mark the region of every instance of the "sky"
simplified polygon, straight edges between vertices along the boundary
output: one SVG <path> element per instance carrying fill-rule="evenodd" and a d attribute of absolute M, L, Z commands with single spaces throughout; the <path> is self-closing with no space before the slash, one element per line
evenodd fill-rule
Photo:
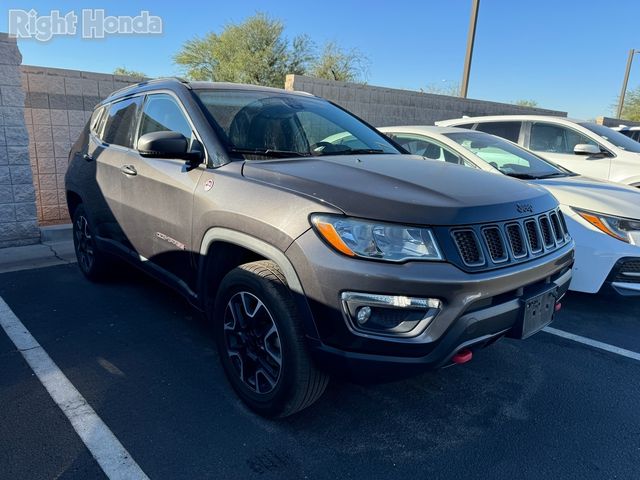
<path fill-rule="evenodd" d="M 461 83 L 470 13 L 471 0 L 364 1 L 360 0 L 273 0 L 211 0 L 206 2 L 143 0 L 89 2 L 40 0 L 26 1 L 3 0 L 0 15 L 0 31 L 7 31 L 9 9 L 35 10 L 41 15 L 47 15 L 55 8 L 62 14 L 73 11 L 80 16 L 83 8 L 104 8 L 107 15 L 139 15 L 143 9 L 163 19 L 163 35 L 109 37 L 105 39 L 83 39 L 79 36 L 55 37 L 46 43 L 30 39 L 19 41 L 24 64 L 110 73 L 119 65 L 152 76 L 181 75 L 181 70 L 171 59 L 185 41 L 211 31 L 218 32 L 229 22 L 238 22 L 259 11 L 284 21 L 287 38 L 305 33 L 319 46 L 331 40 L 346 48 L 356 48 L 370 60 L 368 83 L 372 85 L 419 90 L 435 85 L 445 88 Z M 638 0 L 481 0 L 468 97 L 503 102 L 532 99 L 541 107 L 567 111 L 575 118 L 591 119 L 601 115 L 611 115 L 621 87 L 628 53 L 631 48 L 640 49 L 640 37 Z M 630 76 L 629 87 L 640 86 L 640 59 L 638 54 Z"/>

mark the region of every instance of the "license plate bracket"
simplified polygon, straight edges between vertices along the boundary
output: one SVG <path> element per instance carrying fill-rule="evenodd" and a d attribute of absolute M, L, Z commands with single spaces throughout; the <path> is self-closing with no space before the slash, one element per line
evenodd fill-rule
<path fill-rule="evenodd" d="M 558 297 L 558 288 L 553 286 L 535 295 L 522 299 L 523 306 L 519 322 L 514 327 L 513 336 L 517 338 L 524 339 L 529 337 L 536 333 L 552 322 L 555 312 L 555 307 Z"/>

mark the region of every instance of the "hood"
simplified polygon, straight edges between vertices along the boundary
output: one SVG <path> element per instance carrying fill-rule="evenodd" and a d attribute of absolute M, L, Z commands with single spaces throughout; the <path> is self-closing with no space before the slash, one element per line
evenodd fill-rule
<path fill-rule="evenodd" d="M 386 221 L 422 225 L 457 225 L 510 220 L 555 208 L 558 202 L 542 188 L 532 186 L 511 178 L 445 162 L 427 160 L 420 156 L 402 155 L 361 155 L 244 162 L 243 173 L 246 177 L 274 185 L 330 204 L 351 216 Z"/>
<path fill-rule="evenodd" d="M 535 184 L 547 188 L 557 199 L 561 204 L 601 213 L 636 219 L 640 219 L 640 189 L 626 186 L 622 184 L 577 175 L 568 177 L 554 178 L 530 181 Z"/>

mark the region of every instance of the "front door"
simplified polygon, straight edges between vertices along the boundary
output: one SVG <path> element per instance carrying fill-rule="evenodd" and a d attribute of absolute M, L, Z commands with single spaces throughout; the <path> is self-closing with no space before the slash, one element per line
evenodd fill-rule
<path fill-rule="evenodd" d="M 596 142 L 577 131 L 564 126 L 543 122 L 532 122 L 530 132 L 528 148 L 539 155 L 576 173 L 594 178 L 609 179 L 611 162 L 611 157 L 606 153 L 595 155 L 578 155 L 574 153 L 575 146 L 579 144 L 589 144 L 601 147 Z"/>
<path fill-rule="evenodd" d="M 123 216 L 126 220 L 131 243 L 137 254 L 180 279 L 190 284 L 193 274 L 192 213 L 194 192 L 199 179 L 205 169 L 204 164 L 191 169 L 183 159 L 146 158 L 139 155 L 136 151 L 132 151 L 122 170 Z M 137 139 L 144 134 L 160 131 L 174 131 L 182 134 L 192 142 L 196 137 L 193 127 L 179 101 L 169 93 L 148 94 L 144 103 Z"/>

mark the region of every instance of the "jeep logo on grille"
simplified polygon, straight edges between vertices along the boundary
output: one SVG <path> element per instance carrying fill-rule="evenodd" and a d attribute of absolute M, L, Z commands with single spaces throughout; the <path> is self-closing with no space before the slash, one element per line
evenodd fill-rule
<path fill-rule="evenodd" d="M 530 204 L 522 203 L 518 203 L 517 205 L 516 203 L 516 208 L 519 213 L 533 213 L 533 206 Z"/>

